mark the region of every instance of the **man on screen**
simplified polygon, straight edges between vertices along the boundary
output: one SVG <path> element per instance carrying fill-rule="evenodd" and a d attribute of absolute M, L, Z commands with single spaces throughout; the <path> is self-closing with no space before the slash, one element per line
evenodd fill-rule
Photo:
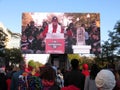
<path fill-rule="evenodd" d="M 51 24 L 48 25 L 45 29 L 43 33 L 43 36 L 46 36 L 47 33 L 63 33 L 63 29 L 62 29 L 61 25 L 58 24 L 58 18 L 55 16 L 53 16 Z"/>

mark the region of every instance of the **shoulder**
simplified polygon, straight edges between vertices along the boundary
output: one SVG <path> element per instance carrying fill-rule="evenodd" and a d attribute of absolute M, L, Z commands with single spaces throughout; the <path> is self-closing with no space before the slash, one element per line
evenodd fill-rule
<path fill-rule="evenodd" d="M 60 87 L 57 85 L 55 85 L 51 87 L 50 90 L 60 90 Z"/>

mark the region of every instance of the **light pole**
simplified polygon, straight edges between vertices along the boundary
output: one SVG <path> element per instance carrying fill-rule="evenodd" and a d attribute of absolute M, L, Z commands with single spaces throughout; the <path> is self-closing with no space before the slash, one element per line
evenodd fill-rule
<path fill-rule="evenodd" d="M 90 24 L 89 18 L 90 20 L 90 14 L 88 13 L 86 17 L 87 17 L 87 29 L 89 26 L 89 22 Z"/>
<path fill-rule="evenodd" d="M 79 26 L 79 21 L 80 20 L 78 16 L 76 20 L 76 25 L 78 21 L 78 26 Z M 77 26 L 77 25 L 76 26 Z"/>

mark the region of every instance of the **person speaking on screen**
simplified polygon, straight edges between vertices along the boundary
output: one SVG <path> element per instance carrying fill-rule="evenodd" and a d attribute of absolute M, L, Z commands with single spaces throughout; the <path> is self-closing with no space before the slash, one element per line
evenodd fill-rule
<path fill-rule="evenodd" d="M 46 27 L 43 33 L 43 36 L 46 36 L 47 33 L 63 33 L 63 30 L 61 26 L 58 21 L 58 19 L 55 15 L 54 17 L 53 15 L 51 23 Z"/>

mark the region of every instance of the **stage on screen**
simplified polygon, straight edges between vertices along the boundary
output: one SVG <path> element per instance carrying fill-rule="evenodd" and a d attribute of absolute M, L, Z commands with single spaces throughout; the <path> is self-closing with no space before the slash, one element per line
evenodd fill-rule
<path fill-rule="evenodd" d="M 98 13 L 48 13 L 30 12 L 25 12 L 23 13 L 22 14 L 22 28 L 21 45 L 21 49 L 22 53 L 27 54 L 66 54 L 64 53 L 70 54 L 74 53 L 85 54 L 99 54 L 101 51 L 100 46 L 100 14 Z"/>

